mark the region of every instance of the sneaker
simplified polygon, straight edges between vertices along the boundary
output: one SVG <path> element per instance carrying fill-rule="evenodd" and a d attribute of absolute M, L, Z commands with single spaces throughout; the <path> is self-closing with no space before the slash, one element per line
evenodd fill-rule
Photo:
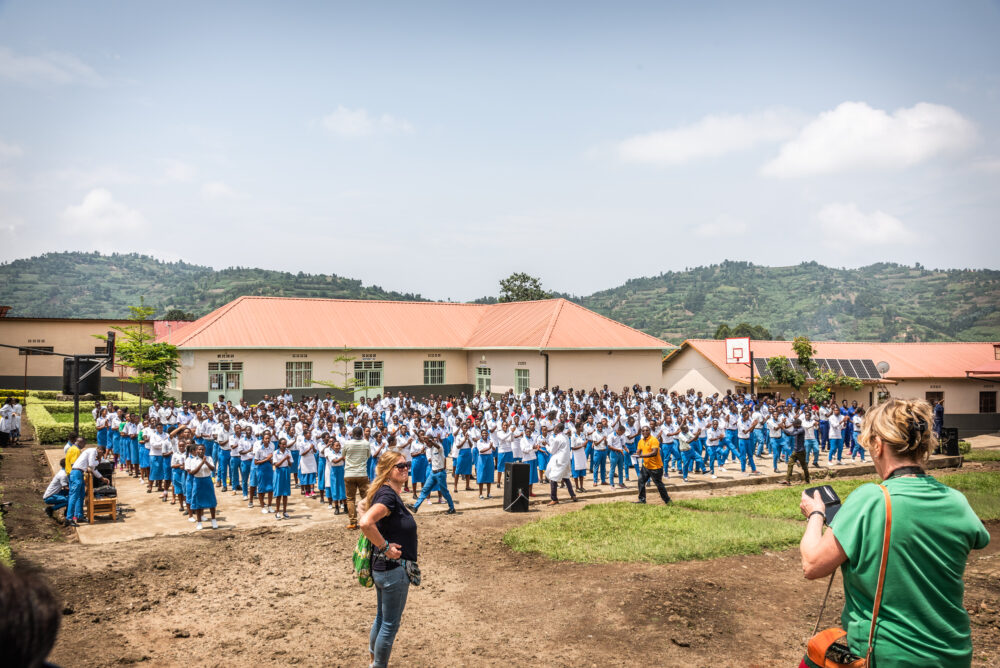
<path fill-rule="evenodd" d="M 197 521 L 195 516 L 191 515 L 193 516 L 189 516 L 188 521 L 191 522 L 195 522 Z"/>
<path fill-rule="evenodd" d="M 282 515 L 284 519 L 289 519 L 289 516 L 287 512 L 286 512 Z"/>
<path fill-rule="evenodd" d="M 195 530 L 202 530 L 203 528 L 203 526 L 201 522 L 197 522 L 195 528 Z"/>
<path fill-rule="evenodd" d="M 449 508 L 446 512 L 445 514 L 451 515 L 456 514 L 456 512 L 455 508 Z"/>
<path fill-rule="evenodd" d="M 269 510 L 266 508 L 262 508 L 261 511 L 262 514 L 268 514 Z"/>
<path fill-rule="evenodd" d="M 411 503 L 405 503 L 406 508 L 410 510 L 412 512 L 418 512 L 418 508 L 415 504 Z"/>
<path fill-rule="evenodd" d="M 276 514 L 276 520 L 279 521 L 282 519 L 282 518 L 280 514 Z"/>
<path fill-rule="evenodd" d="M 248 502 L 247 507 L 249 508 L 253 508 L 254 506 L 255 505 L 251 502 Z"/>
<path fill-rule="evenodd" d="M 45 514 L 50 518 L 52 518 L 54 513 L 54 510 L 52 506 L 46 506 L 45 510 Z"/>
<path fill-rule="evenodd" d="M 218 523 L 216 519 L 212 519 L 211 521 L 211 525 L 212 529 L 218 529 Z"/>
<path fill-rule="evenodd" d="M 712 479 L 716 479 L 719 477 L 715 474 L 712 474 L 711 477 Z"/>

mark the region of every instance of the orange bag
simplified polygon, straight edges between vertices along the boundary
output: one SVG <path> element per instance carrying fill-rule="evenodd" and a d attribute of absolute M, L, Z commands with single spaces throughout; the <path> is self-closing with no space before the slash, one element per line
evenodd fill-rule
<path fill-rule="evenodd" d="M 879 612 L 889 551 L 892 517 L 891 500 L 887 489 L 884 485 L 880 485 L 886 504 L 886 515 L 881 559 L 868 642 L 868 651 L 865 657 L 858 657 L 852 654 L 845 643 L 838 642 L 847 636 L 846 631 L 838 627 L 829 628 L 814 634 L 807 643 L 807 652 L 800 665 L 806 668 L 867 668 L 870 662 L 876 622 Z M 826 595 L 828 597 L 836 571 L 831 576 Z M 827 598 L 825 597 L 820 611 L 820 619 L 825 608 Z M 816 630 L 821 620 L 817 619 Z"/>

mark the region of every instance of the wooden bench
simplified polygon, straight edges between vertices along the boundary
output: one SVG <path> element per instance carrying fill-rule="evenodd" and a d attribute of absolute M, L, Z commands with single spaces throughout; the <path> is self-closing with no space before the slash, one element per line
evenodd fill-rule
<path fill-rule="evenodd" d="M 113 521 L 117 519 L 117 500 L 115 497 L 103 498 L 95 498 L 93 486 L 93 477 L 90 471 L 85 472 L 86 490 L 86 504 L 88 515 L 88 520 L 90 524 L 94 523 L 96 515 L 110 515 Z"/>

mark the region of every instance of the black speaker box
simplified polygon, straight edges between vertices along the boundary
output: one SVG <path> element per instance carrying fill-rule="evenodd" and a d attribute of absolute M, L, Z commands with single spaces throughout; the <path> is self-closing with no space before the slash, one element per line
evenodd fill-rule
<path fill-rule="evenodd" d="M 940 442 L 940 448 L 943 454 L 950 456 L 956 456 L 960 455 L 959 446 L 958 428 L 950 427 L 943 427 L 941 431 Z"/>
<path fill-rule="evenodd" d="M 504 488 L 504 510 L 510 512 L 529 512 L 529 491 L 530 469 L 528 464 L 508 461 L 505 465 Z"/>

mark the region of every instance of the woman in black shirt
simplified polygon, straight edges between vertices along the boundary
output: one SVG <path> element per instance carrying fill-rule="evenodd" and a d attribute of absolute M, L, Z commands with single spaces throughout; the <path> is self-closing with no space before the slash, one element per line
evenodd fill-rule
<path fill-rule="evenodd" d="M 405 562 L 417 562 L 417 529 L 414 517 L 406 507 L 401 495 L 409 474 L 411 464 L 399 452 L 387 451 L 378 461 L 377 474 L 366 497 L 367 509 L 360 521 L 360 528 L 373 545 L 372 574 L 377 594 L 377 612 L 370 632 L 369 647 L 373 667 L 382 668 L 387 666 L 395 636 L 399 627 L 410 583 Z"/>

